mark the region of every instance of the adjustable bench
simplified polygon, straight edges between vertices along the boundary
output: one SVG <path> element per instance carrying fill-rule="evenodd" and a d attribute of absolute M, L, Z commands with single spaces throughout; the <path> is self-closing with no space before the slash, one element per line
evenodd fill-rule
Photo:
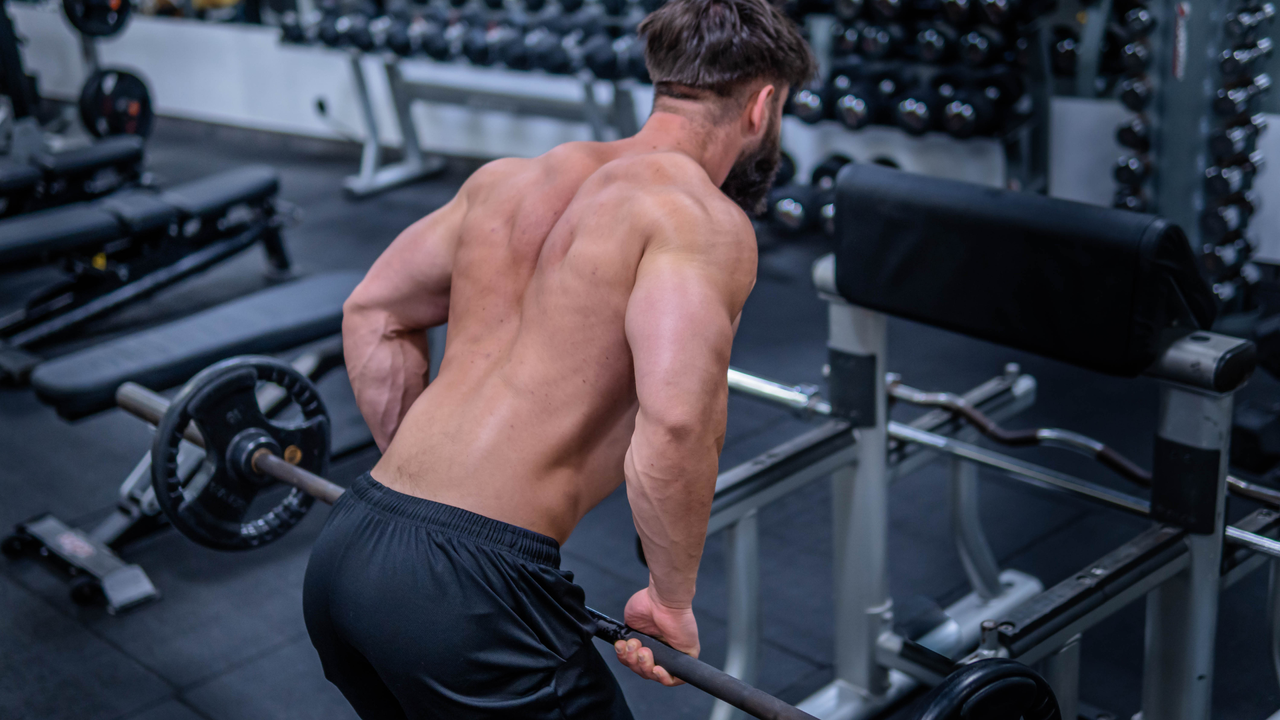
<path fill-rule="evenodd" d="M 104 196 L 140 180 L 144 155 L 143 139 L 136 136 L 118 136 L 104 139 L 91 145 L 57 152 L 44 151 L 33 154 L 24 163 L 11 159 L 0 161 L 0 218 L 73 202 L 85 201 Z"/>
<path fill-rule="evenodd" d="M 363 276 L 358 272 L 324 273 L 266 289 L 187 317 L 44 362 L 33 371 L 30 381 L 38 397 L 55 408 L 62 417 L 73 420 L 115 407 L 115 390 L 129 380 L 162 390 L 181 384 L 209 364 L 239 354 L 275 354 L 296 350 L 293 366 L 314 380 L 343 364 L 340 333 L 343 303 Z M 37 543 L 62 565 L 75 570 L 71 596 L 79 602 L 105 601 L 109 611 L 116 612 L 158 596 L 156 590 L 141 567 L 123 562 L 112 547 L 165 526 L 151 487 L 149 453 L 122 482 L 117 509 L 90 529 L 77 529 L 47 513 L 20 524 L 13 538 L 17 545 Z M 366 432 L 338 436 L 333 452 L 337 457 L 368 446 L 373 438 Z M 184 448 L 178 461 L 187 473 L 200 466 L 202 452 L 194 446 Z M 279 400 L 266 389 L 259 393 L 259 402 L 268 410 Z"/>
<path fill-rule="evenodd" d="M 265 166 L 247 166 L 182 185 L 162 193 L 133 189 L 96 201 L 43 210 L 0 221 L 0 265 L 12 267 L 52 261 L 60 262 L 68 277 L 30 296 L 22 308 L 0 318 L 0 374 L 20 383 L 41 359 L 26 350 L 47 342 L 90 321 L 223 261 L 261 241 L 274 272 L 286 272 L 290 264 L 282 242 L 275 198 L 279 185 L 275 170 Z"/>

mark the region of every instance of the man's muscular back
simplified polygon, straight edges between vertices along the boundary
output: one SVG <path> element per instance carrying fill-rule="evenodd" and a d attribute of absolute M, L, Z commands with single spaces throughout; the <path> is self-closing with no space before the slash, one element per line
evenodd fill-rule
<path fill-rule="evenodd" d="M 633 363 L 633 345 L 656 346 L 645 363 L 665 379 L 671 374 L 660 346 L 684 333 L 727 358 L 732 326 L 755 278 L 755 239 L 746 216 L 720 192 L 697 163 L 678 153 L 653 153 L 624 142 L 566 144 L 539 158 L 499 160 L 477 171 L 451 203 L 407 230 L 371 270 L 363 292 L 379 294 L 379 276 L 403 276 L 413 265 L 418 316 L 405 329 L 449 322 L 447 349 L 436 380 L 413 400 L 418 388 L 402 388 L 409 410 L 388 408 L 396 417 L 368 418 L 377 436 L 381 427 L 394 429 L 394 437 L 372 475 L 380 482 L 399 491 L 449 504 L 565 540 L 582 515 L 622 483 L 624 458 L 633 439 L 646 370 Z M 661 403 L 659 420 L 675 429 L 698 423 L 723 429 L 721 417 L 683 417 L 677 396 Z M 682 303 L 681 315 L 707 320 L 664 327 L 664 306 Z M 652 388 L 648 392 L 681 393 L 681 387 Z M 691 369 L 690 383 L 710 382 Z"/>

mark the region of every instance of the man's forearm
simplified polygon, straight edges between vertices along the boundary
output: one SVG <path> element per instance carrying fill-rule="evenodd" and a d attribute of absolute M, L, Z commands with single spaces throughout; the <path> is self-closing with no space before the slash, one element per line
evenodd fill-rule
<path fill-rule="evenodd" d="M 661 429 L 647 427 L 643 418 L 638 418 L 636 432 L 624 464 L 628 497 L 637 531 L 641 537 L 650 574 L 651 588 L 661 603 L 672 608 L 689 608 L 695 593 L 697 572 L 703 550 L 718 467 L 718 450 L 715 437 L 674 433 Z"/>
<path fill-rule="evenodd" d="M 344 314 L 343 329 L 344 355 L 351 384 L 357 404 L 380 450 L 386 449 L 409 408 L 426 387 L 430 364 L 426 331 L 396 330 L 381 313 L 371 312 L 349 313 Z"/>

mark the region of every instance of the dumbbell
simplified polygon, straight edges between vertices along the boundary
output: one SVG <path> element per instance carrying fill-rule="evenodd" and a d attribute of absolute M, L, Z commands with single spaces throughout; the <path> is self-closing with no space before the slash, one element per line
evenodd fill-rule
<path fill-rule="evenodd" d="M 1138 153 L 1147 153 L 1151 147 L 1150 129 L 1141 117 L 1134 117 L 1117 129 L 1116 138 L 1119 144 Z"/>
<path fill-rule="evenodd" d="M 853 162 L 851 158 L 837 153 L 829 156 L 816 165 L 811 175 L 810 185 L 820 191 L 829 192 L 834 190 L 836 178 L 841 169 Z"/>
<path fill-rule="evenodd" d="M 1147 211 L 1148 205 L 1147 199 L 1139 188 L 1128 186 L 1121 186 L 1114 195 L 1112 204 L 1115 208 L 1133 211 L 1142 213 Z"/>
<path fill-rule="evenodd" d="M 282 13 L 280 18 L 281 38 L 282 42 L 294 44 L 305 44 L 309 42 L 308 34 L 298 13 L 294 11 L 287 11 Z"/>
<path fill-rule="evenodd" d="M 1264 114 L 1259 113 L 1249 118 L 1242 124 L 1220 129 L 1210 136 L 1209 147 L 1211 154 L 1218 160 L 1222 160 L 1252 152 L 1255 148 L 1257 139 L 1261 132 L 1266 129 L 1268 122 Z"/>
<path fill-rule="evenodd" d="M 984 66 L 996 61 L 1003 55 L 1006 45 L 1004 34 L 997 29 L 987 26 L 979 26 L 962 36 L 959 41 L 959 50 L 962 61 L 969 66 L 976 67 Z"/>
<path fill-rule="evenodd" d="M 863 0 L 834 0 L 832 8 L 837 18 L 844 22 L 849 22 L 857 18 L 862 13 L 864 6 Z"/>
<path fill-rule="evenodd" d="M 994 25 L 1004 26 L 1014 21 L 1024 23 L 1028 22 L 1045 13 L 1053 4 L 1052 0 L 979 0 L 979 6 L 985 18 Z"/>
<path fill-rule="evenodd" d="M 881 74 L 877 77 L 856 79 L 847 75 L 838 75 L 833 78 L 838 89 L 832 102 L 832 112 L 836 119 L 850 129 L 857 130 L 870 124 L 892 122 L 891 111 L 894 99 L 899 93 L 899 82 L 893 74 Z"/>
<path fill-rule="evenodd" d="M 1146 37 L 1154 30 L 1156 23 L 1154 16 L 1145 8 L 1139 7 L 1128 10 L 1122 17 L 1121 25 L 1128 40 L 1131 41 Z"/>
<path fill-rule="evenodd" d="M 1229 88 L 1222 88 L 1218 90 L 1213 105 L 1215 112 L 1222 116 L 1237 116 L 1251 112 L 1257 98 L 1269 91 L 1272 81 L 1269 75 L 1264 72 L 1252 78 L 1248 85 Z"/>
<path fill-rule="evenodd" d="M 600 0 L 600 4 L 605 13 L 612 17 L 620 17 L 626 14 L 630 5 L 628 0 Z"/>
<path fill-rule="evenodd" d="M 620 79 L 624 74 L 619 62 L 618 49 L 614 44 L 621 40 L 616 40 L 606 33 L 599 33 L 590 37 L 582 43 L 581 48 L 583 63 L 597 79 L 612 80 Z"/>
<path fill-rule="evenodd" d="M 1256 193 L 1246 192 L 1232 197 L 1220 204 L 1213 205 L 1205 209 L 1201 216 L 1201 227 L 1207 239 L 1213 242 L 1220 242 L 1231 234 L 1244 229 L 1250 219 L 1259 209 L 1259 199 Z"/>
<path fill-rule="evenodd" d="M 416 17 L 411 20 L 394 19 L 387 30 L 385 44 L 388 49 L 402 57 L 408 57 L 423 51 L 424 45 L 424 37 L 433 32 L 443 38 L 443 31 L 436 25 L 422 17 Z"/>
<path fill-rule="evenodd" d="M 1276 6 L 1269 1 L 1252 10 L 1245 10 L 1228 15 L 1224 22 L 1224 29 L 1228 37 L 1238 42 L 1249 42 L 1255 39 L 1262 30 L 1272 22 L 1276 14 Z"/>
<path fill-rule="evenodd" d="M 473 27 L 468 29 L 462 41 L 462 53 L 471 63 L 481 66 L 489 66 L 498 62 L 501 58 L 500 50 L 518 38 L 523 38 L 523 33 L 517 28 L 504 24 L 500 24 L 490 28 L 480 27 Z"/>
<path fill-rule="evenodd" d="M 1235 77 L 1244 75 L 1251 71 L 1255 63 L 1270 56 L 1273 50 L 1273 43 L 1270 38 L 1264 37 L 1254 42 L 1251 46 L 1230 50 L 1223 51 L 1220 58 L 1220 69 L 1224 76 Z"/>
<path fill-rule="evenodd" d="M 829 192 L 824 192 L 810 185 L 798 185 L 792 184 L 775 188 L 769 192 L 768 207 L 769 218 L 776 227 L 790 233 L 798 233 L 821 227 L 826 232 L 834 232 L 834 195 Z"/>
<path fill-rule="evenodd" d="M 959 88 L 943 107 L 942 125 L 949 134 L 958 139 L 965 139 L 979 135 L 987 135 L 997 129 L 1002 114 L 1014 105 L 1024 92 L 1023 83 L 1017 74 L 1003 71 L 976 76 L 969 86 Z"/>
<path fill-rule="evenodd" d="M 947 61 L 952 55 L 956 53 L 959 41 L 959 33 L 954 27 L 944 21 L 933 21 L 924 23 L 917 27 L 916 45 L 921 60 L 928 63 L 941 63 Z"/>
<path fill-rule="evenodd" d="M 1124 106 L 1134 112 L 1143 112 L 1150 103 L 1153 93 L 1153 87 L 1151 81 L 1145 77 L 1129 78 L 1122 81 L 1119 88 L 1119 99 Z"/>
<path fill-rule="evenodd" d="M 1120 47 L 1119 56 L 1120 65 L 1126 74 L 1135 75 L 1140 75 L 1148 69 L 1151 61 L 1151 53 L 1149 47 L 1142 41 L 1132 41 Z"/>
<path fill-rule="evenodd" d="M 897 97 L 893 110 L 893 118 L 896 125 L 909 134 L 919 136 L 934 128 L 940 123 L 941 117 L 940 99 L 935 89 L 923 84 L 916 84 Z"/>
<path fill-rule="evenodd" d="M 1065 25 L 1056 25 L 1053 29 L 1054 42 L 1050 49 L 1051 66 L 1054 74 L 1060 77 L 1074 77 L 1076 73 L 1079 38 L 1077 31 L 1072 27 Z"/>
<path fill-rule="evenodd" d="M 1264 164 L 1264 159 L 1260 151 L 1253 151 L 1241 162 L 1236 164 L 1221 166 L 1215 165 L 1205 169 L 1206 191 L 1211 195 L 1217 197 L 1224 197 L 1238 194 L 1251 188 L 1253 180 Z"/>
<path fill-rule="evenodd" d="M 825 87 L 821 81 L 815 80 L 798 89 L 789 99 L 788 104 L 789 113 L 809 124 L 815 124 L 827 116 L 827 109 L 824 101 Z"/>
<path fill-rule="evenodd" d="M 870 59 L 881 59 L 892 56 L 900 50 L 905 43 L 907 36 L 905 29 L 900 23 L 888 22 L 867 25 L 860 34 L 859 43 L 863 55 Z"/>
<path fill-rule="evenodd" d="M 1150 174 L 1151 168 L 1149 161 L 1145 157 L 1134 155 L 1128 155 L 1120 158 L 1117 162 L 1113 173 L 1117 182 L 1133 187 L 1141 185 Z"/>
<path fill-rule="evenodd" d="M 841 58 L 858 54 L 860 50 L 861 27 L 865 27 L 865 23 L 852 23 L 848 25 L 838 22 L 832 24 L 832 32 L 831 54 L 833 58 Z"/>
<path fill-rule="evenodd" d="M 969 24 L 973 11 L 973 5 L 971 0 L 940 0 L 940 5 L 942 14 L 945 19 L 954 26 L 959 27 Z"/>

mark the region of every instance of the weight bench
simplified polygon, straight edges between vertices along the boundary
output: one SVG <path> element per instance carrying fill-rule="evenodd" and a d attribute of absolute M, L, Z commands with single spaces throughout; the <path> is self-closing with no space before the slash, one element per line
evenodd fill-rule
<path fill-rule="evenodd" d="M 144 155 L 144 141 L 138 136 L 118 136 L 104 139 L 91 145 L 56 152 L 44 151 L 33 153 L 24 162 L 14 159 L 0 160 L 0 217 L 11 216 L 73 202 L 85 201 L 102 197 L 141 180 Z"/>
<path fill-rule="evenodd" d="M 913 646 L 958 659 L 982 645 L 972 657 L 1005 654 L 1028 664 L 1039 662 L 1058 695 L 1065 717 L 1074 717 L 1078 700 L 1079 634 L 1135 599 L 1146 598 L 1148 635 L 1142 714 L 1145 720 L 1207 720 L 1224 538 L 1244 537 L 1257 548 L 1271 541 L 1223 524 L 1233 394 L 1253 372 L 1253 344 L 1203 331 L 1214 321 L 1215 301 L 1182 230 L 1156 217 L 859 165 L 846 167 L 838 177 L 835 215 L 837 250 L 814 265 L 815 285 L 829 305 L 829 413 L 852 426 L 854 459 L 833 474 L 836 527 L 836 679 L 799 705 L 818 717 L 867 718 L 938 676 Z M 919 444 L 951 456 L 956 473 L 983 465 L 1032 484 L 1055 487 L 1159 522 L 1157 538 L 1145 533 L 1119 552 L 1125 561 L 1100 561 L 1069 581 L 1014 605 L 979 596 L 976 607 L 948 608 L 950 631 L 914 644 L 890 631 L 893 606 L 887 583 L 887 491 L 892 442 Z M 899 316 L 1119 377 L 1146 375 L 1162 382 L 1149 502 L 995 452 L 887 421 L 886 316 Z M 975 589 L 991 580 L 967 561 L 964 566 Z M 1077 450 L 1080 438 L 1045 431 Z"/>
<path fill-rule="evenodd" d="M 67 275 L 29 297 L 23 307 L 0 318 L 0 376 L 21 383 L 41 359 L 29 351 L 93 320 L 230 258 L 261 241 L 273 272 L 285 273 L 291 265 L 279 232 L 283 221 L 277 209 L 278 175 L 268 166 L 246 166 L 175 187 L 162 193 L 132 189 L 89 203 L 79 203 L 0 220 L 0 265 L 19 266 L 56 260 Z"/>
<path fill-rule="evenodd" d="M 115 390 L 129 380 L 159 389 L 176 387 L 208 365 L 234 355 L 297 352 L 293 365 L 313 380 L 343 364 L 340 333 L 343 303 L 363 276 L 356 272 L 335 272 L 316 275 L 269 288 L 166 324 L 122 337 L 41 363 L 30 376 L 37 396 L 68 420 L 76 420 L 115 407 Z M 48 513 L 20 524 L 8 541 L 11 553 L 43 547 L 62 565 L 77 570 L 71 589 L 73 599 L 84 604 L 105 599 L 108 610 L 114 613 L 158 596 L 142 568 L 123 562 L 113 548 L 165 526 L 151 487 L 149 452 L 122 483 L 116 511 L 89 530 L 75 529 Z M 371 436 L 350 437 L 333 449 L 336 456 L 346 455 L 372 443 Z M 195 472 L 204 456 L 195 446 L 184 448 L 180 462 L 186 472 Z M 279 400 L 264 388 L 258 398 L 267 407 Z"/>

